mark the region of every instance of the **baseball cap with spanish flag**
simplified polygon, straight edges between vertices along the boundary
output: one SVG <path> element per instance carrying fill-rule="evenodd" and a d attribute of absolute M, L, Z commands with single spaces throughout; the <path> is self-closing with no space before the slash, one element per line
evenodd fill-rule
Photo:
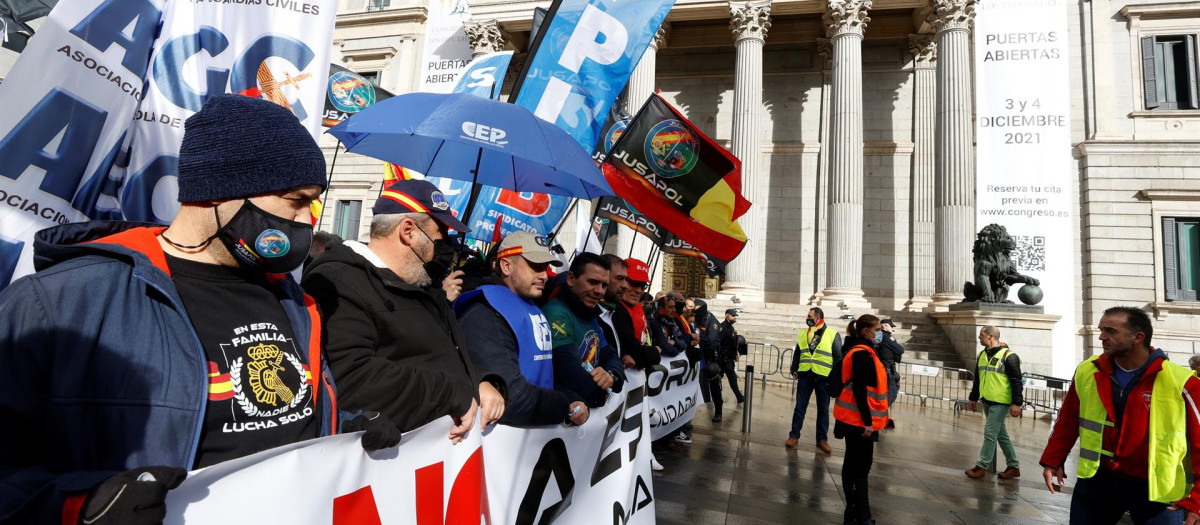
<path fill-rule="evenodd" d="M 380 195 L 373 208 L 374 215 L 410 213 L 424 213 L 429 215 L 435 220 L 451 229 L 461 232 L 471 232 L 469 228 L 455 217 L 447 200 L 434 184 L 423 180 L 399 180 L 386 188 Z"/>
<path fill-rule="evenodd" d="M 518 231 L 508 235 L 500 242 L 496 256 L 497 260 L 510 256 L 519 255 L 531 263 L 538 264 L 543 264 L 547 263 L 553 266 L 563 266 L 562 262 L 550 251 L 546 237 L 522 231 Z"/>

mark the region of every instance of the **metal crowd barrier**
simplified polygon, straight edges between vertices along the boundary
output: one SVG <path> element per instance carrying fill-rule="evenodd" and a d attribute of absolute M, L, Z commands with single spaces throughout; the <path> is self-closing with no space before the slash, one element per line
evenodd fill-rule
<path fill-rule="evenodd" d="M 906 401 L 909 397 L 919 399 L 921 406 L 926 406 L 929 401 L 947 402 L 951 404 L 955 414 L 959 414 L 963 408 L 963 404 L 968 402 L 974 378 L 973 371 L 960 368 L 919 365 L 901 362 L 896 367 L 901 376 L 897 403 Z"/>
<path fill-rule="evenodd" d="M 1072 382 L 1071 380 L 1036 374 L 1023 373 L 1024 384 L 1023 395 L 1025 408 L 1033 410 L 1035 418 L 1039 412 L 1056 416 L 1069 389 Z"/>

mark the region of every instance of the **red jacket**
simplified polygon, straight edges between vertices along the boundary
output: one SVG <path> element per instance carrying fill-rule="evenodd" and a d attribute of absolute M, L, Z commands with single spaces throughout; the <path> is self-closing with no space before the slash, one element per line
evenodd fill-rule
<path fill-rule="evenodd" d="M 1147 433 L 1150 402 L 1154 382 L 1158 373 L 1162 370 L 1165 354 L 1156 349 L 1151 356 L 1152 361 L 1141 378 L 1130 386 L 1121 420 L 1117 420 L 1114 399 L 1118 387 L 1113 376 L 1114 363 L 1110 356 L 1104 354 L 1094 362 L 1104 377 L 1097 377 L 1098 392 L 1111 420 L 1116 423 L 1114 427 L 1106 427 L 1103 436 L 1105 450 L 1114 451 L 1114 457 L 1101 456 L 1101 468 L 1141 479 L 1148 479 L 1148 446 Z M 1074 447 L 1079 435 L 1079 399 L 1073 383 L 1065 398 L 1040 462 L 1043 467 L 1062 467 Z M 1187 424 L 1187 434 L 1193 471 L 1200 471 L 1200 412 L 1197 405 L 1200 401 L 1200 380 L 1194 377 L 1185 382 L 1185 400 Z M 1196 485 L 1186 499 L 1178 502 L 1180 506 L 1194 513 L 1200 514 L 1200 485 Z"/>

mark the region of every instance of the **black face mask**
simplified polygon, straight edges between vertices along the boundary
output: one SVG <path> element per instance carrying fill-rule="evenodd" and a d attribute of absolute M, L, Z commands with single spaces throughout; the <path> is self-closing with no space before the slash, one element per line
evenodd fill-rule
<path fill-rule="evenodd" d="M 680 301 L 675 303 L 675 311 L 677 315 L 682 315 L 685 309 L 686 305 L 684 302 Z"/>
<path fill-rule="evenodd" d="M 226 225 L 220 226 L 219 215 L 217 219 L 219 227 L 215 235 L 243 268 L 255 269 L 268 273 L 288 273 L 302 265 L 309 253 L 313 237 L 313 229 L 311 225 L 278 217 L 265 211 L 246 200 L 243 206 Z"/>
<path fill-rule="evenodd" d="M 812 319 L 806 319 L 806 325 L 809 327 L 814 327 L 816 323 L 816 321 Z"/>
<path fill-rule="evenodd" d="M 449 274 L 455 258 L 456 253 L 452 243 L 446 239 L 433 240 L 424 230 L 418 227 L 418 230 L 429 239 L 433 246 L 433 254 L 431 259 L 427 261 L 414 251 L 418 258 L 423 261 L 423 267 L 430 278 L 433 285 L 438 286 Z"/>

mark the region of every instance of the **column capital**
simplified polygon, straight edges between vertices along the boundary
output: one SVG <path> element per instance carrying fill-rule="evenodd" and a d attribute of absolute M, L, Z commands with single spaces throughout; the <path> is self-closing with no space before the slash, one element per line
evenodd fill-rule
<path fill-rule="evenodd" d="M 767 0 L 757 1 L 731 1 L 729 5 L 731 14 L 730 29 L 737 41 L 749 39 L 765 40 L 766 35 L 771 26 L 770 14 L 771 10 L 771 2 Z"/>
<path fill-rule="evenodd" d="M 660 49 L 665 47 L 670 34 L 671 28 L 670 23 L 664 21 L 661 27 L 657 31 L 651 42 L 650 46 L 656 49 Z"/>
<path fill-rule="evenodd" d="M 933 67 L 937 59 L 937 48 L 935 35 L 931 34 L 909 34 L 909 50 L 913 57 L 914 67 Z"/>
<path fill-rule="evenodd" d="M 504 38 L 499 27 L 498 20 L 494 19 L 470 20 L 463 24 L 463 28 L 468 38 L 472 51 L 473 56 L 478 56 L 502 50 L 505 44 Z"/>
<path fill-rule="evenodd" d="M 872 0 L 828 0 L 822 18 L 827 37 L 831 39 L 841 34 L 855 34 L 862 35 L 870 19 L 868 12 L 873 6 Z"/>
<path fill-rule="evenodd" d="M 934 29 L 936 33 L 951 30 L 971 30 L 974 21 L 976 0 L 932 0 L 926 11 L 926 20 Z"/>

